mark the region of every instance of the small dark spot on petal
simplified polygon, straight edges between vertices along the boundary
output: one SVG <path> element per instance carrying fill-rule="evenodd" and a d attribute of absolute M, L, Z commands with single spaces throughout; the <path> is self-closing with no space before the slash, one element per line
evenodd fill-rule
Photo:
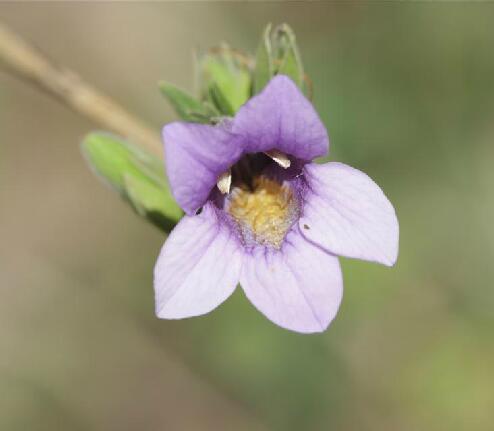
<path fill-rule="evenodd" d="M 202 213 L 203 209 L 202 207 L 200 208 L 196 211 L 196 215 L 198 215 Z"/>
<path fill-rule="evenodd" d="M 303 225 L 304 229 L 308 230 L 311 228 L 306 224 Z"/>

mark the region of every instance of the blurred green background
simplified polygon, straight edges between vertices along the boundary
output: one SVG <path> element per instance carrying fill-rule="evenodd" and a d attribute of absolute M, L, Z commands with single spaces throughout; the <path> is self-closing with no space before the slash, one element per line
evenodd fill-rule
<path fill-rule="evenodd" d="M 239 291 L 216 311 L 204 317 L 180 321 L 160 321 L 154 317 L 152 270 L 164 236 L 139 218 L 90 174 L 79 152 L 79 140 L 96 126 L 51 98 L 0 70 L 0 430 L 416 430 L 491 430 L 494 401 L 494 289 L 494 193 L 494 3 L 274 3 L 79 3 L 0 3 L 0 17 L 53 58 L 76 71 L 156 128 L 176 118 L 157 90 L 156 82 L 162 78 L 193 91 L 192 52 L 225 41 L 243 50 L 254 51 L 266 22 L 287 22 L 295 29 L 306 69 L 315 84 L 314 101 L 332 137 L 331 157 L 363 170 L 379 183 L 395 206 L 401 226 L 400 257 L 394 269 L 343 259 L 345 294 L 339 314 L 326 333 L 306 337 L 277 328 L 258 313 Z"/>

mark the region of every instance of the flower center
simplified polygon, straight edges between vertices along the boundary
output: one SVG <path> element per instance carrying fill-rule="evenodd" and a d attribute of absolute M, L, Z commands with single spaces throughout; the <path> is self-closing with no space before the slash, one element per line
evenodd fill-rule
<path fill-rule="evenodd" d="M 282 184 L 263 175 L 258 175 L 253 178 L 250 187 L 244 184 L 234 187 L 230 195 L 227 211 L 237 223 L 243 238 L 247 245 L 255 243 L 276 248 L 280 248 L 287 232 L 297 217 L 298 211 L 297 203 L 292 190 L 287 184 Z"/>

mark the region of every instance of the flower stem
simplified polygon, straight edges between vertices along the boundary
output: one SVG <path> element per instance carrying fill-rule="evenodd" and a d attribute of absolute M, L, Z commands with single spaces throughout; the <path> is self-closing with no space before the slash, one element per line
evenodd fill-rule
<path fill-rule="evenodd" d="M 107 96 L 102 94 L 69 69 L 53 62 L 45 55 L 6 26 L 0 22 L 0 64 L 13 75 L 27 81 L 58 99 L 78 113 L 96 122 L 102 127 L 118 134 L 132 141 L 157 156 L 162 156 L 162 148 L 159 134 L 123 108 Z"/>

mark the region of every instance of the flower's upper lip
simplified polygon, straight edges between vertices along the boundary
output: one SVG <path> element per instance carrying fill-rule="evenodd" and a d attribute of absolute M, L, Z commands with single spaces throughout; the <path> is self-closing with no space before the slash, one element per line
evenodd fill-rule
<path fill-rule="evenodd" d="M 325 127 L 311 104 L 289 78 L 281 74 L 272 79 L 262 92 L 248 101 L 238 112 L 231 122 L 214 126 L 177 122 L 166 125 L 163 130 L 167 174 L 174 197 L 187 214 L 192 215 L 206 202 L 219 177 L 232 166 L 245 154 L 277 150 L 295 159 L 308 161 L 327 154 L 329 147 L 329 140 Z"/>

